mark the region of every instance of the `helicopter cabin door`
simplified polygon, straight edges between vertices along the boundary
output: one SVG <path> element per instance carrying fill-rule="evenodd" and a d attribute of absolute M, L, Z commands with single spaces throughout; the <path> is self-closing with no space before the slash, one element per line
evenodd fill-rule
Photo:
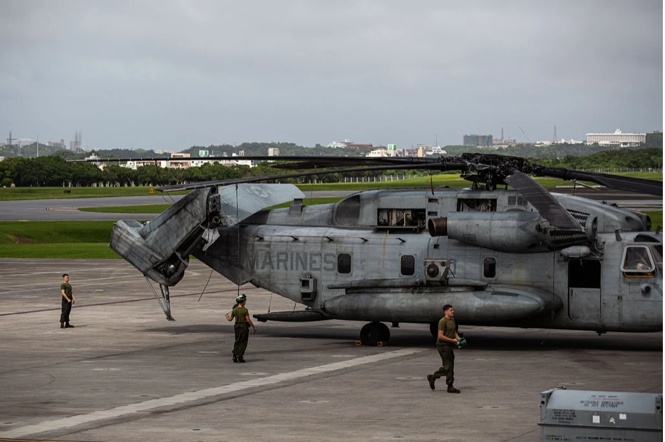
<path fill-rule="evenodd" d="M 573 322 L 585 323 L 589 322 L 598 323 L 601 318 L 601 265 L 599 260 L 587 260 L 573 259 L 568 262 L 568 311 L 569 317 Z"/>

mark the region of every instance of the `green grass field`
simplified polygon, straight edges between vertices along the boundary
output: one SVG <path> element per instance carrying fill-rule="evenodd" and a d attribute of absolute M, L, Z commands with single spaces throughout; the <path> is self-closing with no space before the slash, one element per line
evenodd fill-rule
<path fill-rule="evenodd" d="M 9 258 L 52 258 L 57 259 L 72 258 L 105 259 L 118 257 L 108 246 L 111 232 L 114 221 L 6 221 L 0 223 L 0 257 Z"/>

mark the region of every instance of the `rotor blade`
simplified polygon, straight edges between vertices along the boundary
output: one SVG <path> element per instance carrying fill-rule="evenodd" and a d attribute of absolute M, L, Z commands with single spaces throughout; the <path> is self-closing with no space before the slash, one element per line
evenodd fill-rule
<path fill-rule="evenodd" d="M 170 158 L 172 157 L 159 157 L 111 158 L 95 158 L 66 160 L 69 162 L 90 162 L 94 163 L 117 162 L 149 162 L 192 161 L 196 160 L 207 161 L 241 161 L 245 160 L 261 162 L 274 162 L 278 168 L 295 168 L 299 169 L 325 167 L 338 167 L 350 165 L 357 165 L 413 164 L 439 163 L 441 157 L 430 158 L 414 157 L 390 157 L 338 156 L 276 156 L 254 155 L 252 156 L 207 156 L 203 157 L 197 156 Z M 283 167 L 279 167 L 280 162 L 287 162 Z M 451 157 L 444 160 L 450 161 Z"/>
<path fill-rule="evenodd" d="M 576 171 L 558 168 L 541 168 L 534 171 L 539 175 L 544 175 L 569 180 L 575 179 L 588 181 L 600 184 L 611 189 L 621 190 L 659 196 L 663 195 L 663 181 L 652 180 L 599 173 L 580 171 Z"/>
<path fill-rule="evenodd" d="M 547 190 L 527 175 L 515 169 L 512 175 L 506 177 L 505 181 L 528 200 L 551 225 L 557 228 L 565 230 L 582 230 L 582 226 L 578 222 Z"/>
<path fill-rule="evenodd" d="M 389 165 L 362 167 L 358 167 L 343 169 L 327 169 L 285 174 L 221 180 L 199 182 L 188 184 L 163 186 L 154 189 L 157 191 L 166 192 L 177 191 L 228 185 L 242 183 L 246 183 L 268 181 L 276 181 L 288 178 L 294 178 L 341 173 L 360 172 L 378 170 L 420 169 L 430 169 L 441 170 L 441 165 L 433 163 L 426 163 L 417 165 Z M 459 164 L 455 167 L 447 170 L 458 170 Z"/>
<path fill-rule="evenodd" d="M 272 167 L 283 169 L 310 169 L 324 167 L 328 168 L 353 166 L 388 165 L 410 165 L 439 164 L 440 160 L 436 158 L 400 157 L 324 157 L 326 156 L 312 157 L 301 156 L 299 157 L 280 157 L 278 161 L 283 163 L 276 163 Z M 264 161 L 275 161 L 276 157 L 243 157 L 251 160 Z"/>

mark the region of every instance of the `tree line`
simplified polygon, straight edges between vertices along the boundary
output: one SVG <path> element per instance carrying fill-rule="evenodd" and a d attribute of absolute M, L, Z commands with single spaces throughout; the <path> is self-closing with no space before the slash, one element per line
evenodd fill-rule
<path fill-rule="evenodd" d="M 218 163 L 183 169 L 162 168 L 155 165 L 140 166 L 135 170 L 114 164 L 108 164 L 102 169 L 91 163 L 81 162 L 69 162 L 59 156 L 44 156 L 36 158 L 8 158 L 0 162 L 0 182 L 4 188 L 13 185 L 21 187 L 56 186 L 73 187 L 106 186 L 110 187 L 163 185 L 180 184 L 184 182 L 190 182 L 249 177 L 261 172 L 265 172 L 264 167 L 251 169 L 247 166 L 224 166 Z"/>
<path fill-rule="evenodd" d="M 21 187 L 50 186 L 81 187 L 94 186 L 156 186 L 260 176 L 276 175 L 292 172 L 273 168 L 269 163 L 262 163 L 255 167 L 241 165 L 225 166 L 218 163 L 211 163 L 184 169 L 161 168 L 156 165 L 139 166 L 136 170 L 109 163 L 102 169 L 90 162 L 71 162 L 58 155 L 50 155 L 31 158 L 17 157 L 7 158 L 0 162 L 0 183 L 4 188 L 13 185 Z M 561 158 L 533 159 L 533 162 L 546 166 L 582 170 L 615 169 L 641 169 L 662 170 L 663 150 L 656 148 L 638 149 L 630 149 L 606 150 L 587 156 L 568 155 Z M 346 177 L 374 177 L 391 173 L 386 171 L 362 171 L 351 174 L 345 174 Z M 315 177 L 320 182 L 337 182 L 343 178 L 341 173 Z M 426 170 L 414 173 L 427 174 Z M 296 182 L 292 179 L 285 181 Z"/>

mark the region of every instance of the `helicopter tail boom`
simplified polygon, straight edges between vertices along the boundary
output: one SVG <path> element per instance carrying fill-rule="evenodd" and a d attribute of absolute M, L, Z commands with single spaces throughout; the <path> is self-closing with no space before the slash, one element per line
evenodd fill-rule
<path fill-rule="evenodd" d="M 110 243 L 111 248 L 146 276 L 164 286 L 173 286 L 181 280 L 188 263 L 188 257 L 193 247 L 201 241 L 206 221 L 219 222 L 219 196 L 215 189 L 199 189 L 186 196 L 149 223 L 143 224 L 136 221 L 118 221 L 114 226 Z"/>
<path fill-rule="evenodd" d="M 164 286 L 173 286 L 180 281 L 189 262 L 189 255 L 204 242 L 203 250 L 219 238 L 216 229 L 221 226 L 232 226 L 265 207 L 290 201 L 294 198 L 304 198 L 303 194 L 296 186 L 285 184 L 239 184 L 220 188 L 214 187 L 200 188 L 191 192 L 153 220 L 145 224 L 134 221 L 118 221 L 115 225 L 111 236 L 110 247 L 146 276 Z"/>

